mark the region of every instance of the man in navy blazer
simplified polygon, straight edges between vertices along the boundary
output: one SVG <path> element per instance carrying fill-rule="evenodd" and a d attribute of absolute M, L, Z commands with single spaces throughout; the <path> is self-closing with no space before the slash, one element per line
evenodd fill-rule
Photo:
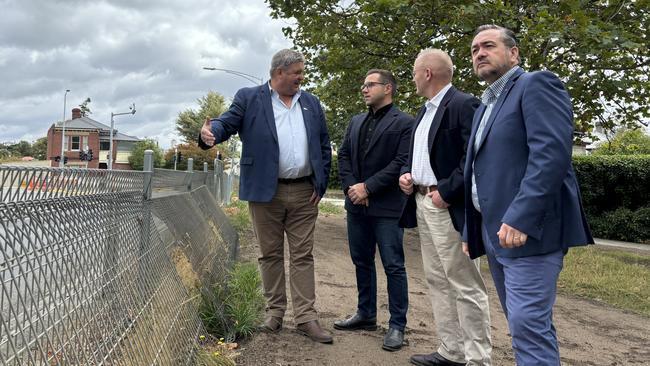
<path fill-rule="evenodd" d="M 199 146 L 205 149 L 227 140 L 231 136 L 238 133 L 242 142 L 242 153 L 240 161 L 240 199 L 248 201 L 253 225 L 260 247 L 261 254 L 258 260 L 267 303 L 266 314 L 263 330 L 274 332 L 281 330 L 287 303 L 285 285 L 284 254 L 284 237 L 286 232 L 290 255 L 290 284 L 296 329 L 316 342 L 331 343 L 333 337 L 320 327 L 314 305 L 315 299 L 314 263 L 312 254 L 315 223 L 318 213 L 318 203 L 326 190 L 331 162 L 331 148 L 323 111 L 317 98 L 300 89 L 304 71 L 304 57 L 296 51 L 284 49 L 274 55 L 271 64 L 271 81 L 260 86 L 239 89 L 230 108 L 218 118 L 206 120 L 199 138 Z"/>
<path fill-rule="evenodd" d="M 346 197 L 345 203 L 350 254 L 355 267 L 358 293 L 357 311 L 351 318 L 334 322 L 334 328 L 339 330 L 376 329 L 376 282 L 375 253 L 378 248 L 387 279 L 388 299 L 390 316 L 389 329 L 384 338 L 382 349 L 394 352 L 402 347 L 408 307 L 408 295 L 407 276 L 404 263 L 403 238 L 403 229 L 399 227 L 398 221 L 407 199 L 397 185 L 401 166 L 405 164 L 408 153 L 408 146 L 413 118 L 399 110 L 392 102 L 397 86 L 394 76 L 387 70 L 373 69 L 368 71 L 361 91 L 369 111 L 352 117 L 338 154 L 339 172 Z"/>
<path fill-rule="evenodd" d="M 517 66 L 520 62 L 516 39 L 512 31 L 496 25 L 484 25 L 477 29 L 471 48 L 474 72 L 489 85 L 482 96 L 483 104 L 475 113 L 464 172 L 466 217 L 463 248 L 472 259 L 486 253 L 501 304 L 508 321 L 517 365 L 560 365 L 556 332 L 552 320 L 552 310 L 555 300 L 558 277 L 563 265 L 563 257 L 570 247 L 594 243 L 583 210 L 578 186 L 572 164 L 573 116 L 570 97 L 558 77 L 547 71 L 527 73 Z"/>

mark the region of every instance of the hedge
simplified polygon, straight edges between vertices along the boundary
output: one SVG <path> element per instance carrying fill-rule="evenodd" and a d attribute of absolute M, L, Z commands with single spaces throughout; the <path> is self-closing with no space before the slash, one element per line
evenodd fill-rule
<path fill-rule="evenodd" d="M 579 183 L 585 210 L 594 236 L 607 239 L 646 243 L 650 243 L 650 155 L 614 155 L 610 156 L 598 155 L 596 156 L 576 156 L 573 160 L 576 173 Z"/>

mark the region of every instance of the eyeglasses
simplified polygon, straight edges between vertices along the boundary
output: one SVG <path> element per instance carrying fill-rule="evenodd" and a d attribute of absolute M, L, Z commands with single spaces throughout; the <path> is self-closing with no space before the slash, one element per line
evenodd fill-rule
<path fill-rule="evenodd" d="M 376 85 L 387 85 L 387 83 L 375 82 L 366 82 L 368 83 L 364 83 L 361 87 L 361 90 L 368 89 L 369 89 L 375 86 Z"/>

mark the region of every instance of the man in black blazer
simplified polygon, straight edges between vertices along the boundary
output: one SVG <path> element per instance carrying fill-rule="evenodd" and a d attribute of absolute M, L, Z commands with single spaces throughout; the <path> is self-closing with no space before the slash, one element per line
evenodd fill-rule
<path fill-rule="evenodd" d="M 389 71 L 375 69 L 368 71 L 361 91 L 369 111 L 352 117 L 341 147 L 338 152 L 339 172 L 346 197 L 347 222 L 350 253 L 355 266 L 358 292 L 358 304 L 356 313 L 348 319 L 336 321 L 333 328 L 341 330 L 376 329 L 376 285 L 375 252 L 378 247 L 387 279 L 390 317 L 389 329 L 384 338 L 382 349 L 394 352 L 402 347 L 408 302 L 407 277 L 404 264 L 403 231 L 398 222 L 406 202 L 406 196 L 399 190 L 398 181 L 401 168 L 406 162 L 413 118 L 402 112 L 392 103 L 396 88 L 396 80 Z"/>
<path fill-rule="evenodd" d="M 463 172 L 466 152 L 474 111 L 479 105 L 479 99 L 460 91 L 451 85 L 453 73 L 453 64 L 448 54 L 438 49 L 425 49 L 418 55 L 413 68 L 413 80 L 416 84 L 417 94 L 428 99 L 417 116 L 411 139 L 408 163 L 403 167 L 399 182 L 401 190 L 410 196 L 401 223 L 407 227 L 417 226 L 419 231 L 424 271 L 428 285 L 440 344 L 436 352 L 424 355 L 413 355 L 410 360 L 413 364 L 425 366 L 434 365 L 491 365 L 491 348 L 490 325 L 487 293 L 477 263 L 463 254 L 460 234 L 464 224 L 464 189 Z"/>

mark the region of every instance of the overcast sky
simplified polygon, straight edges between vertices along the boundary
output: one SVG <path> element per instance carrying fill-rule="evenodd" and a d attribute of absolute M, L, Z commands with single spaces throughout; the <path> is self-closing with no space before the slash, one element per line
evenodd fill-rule
<path fill-rule="evenodd" d="M 89 0 L 0 0 L 0 142 L 26 140 L 30 141 L 45 136 L 50 125 L 63 117 L 64 92 L 68 88 L 66 119 L 71 118 L 71 109 L 90 97 L 91 118 L 110 126 L 110 113 L 128 112 L 132 102 L 136 104 L 137 114 L 115 117 L 116 128 L 123 134 L 157 139 L 165 149 L 176 136 L 174 121 L 180 110 L 197 107 L 196 100 L 211 90 L 231 98 L 239 87 L 252 85 L 248 80 L 222 72 L 202 70 L 204 66 L 233 69 L 267 79 L 271 55 L 279 49 L 293 46 L 283 35 L 280 28 L 288 25 L 287 21 L 270 19 L 268 6 L 261 0 Z"/>

